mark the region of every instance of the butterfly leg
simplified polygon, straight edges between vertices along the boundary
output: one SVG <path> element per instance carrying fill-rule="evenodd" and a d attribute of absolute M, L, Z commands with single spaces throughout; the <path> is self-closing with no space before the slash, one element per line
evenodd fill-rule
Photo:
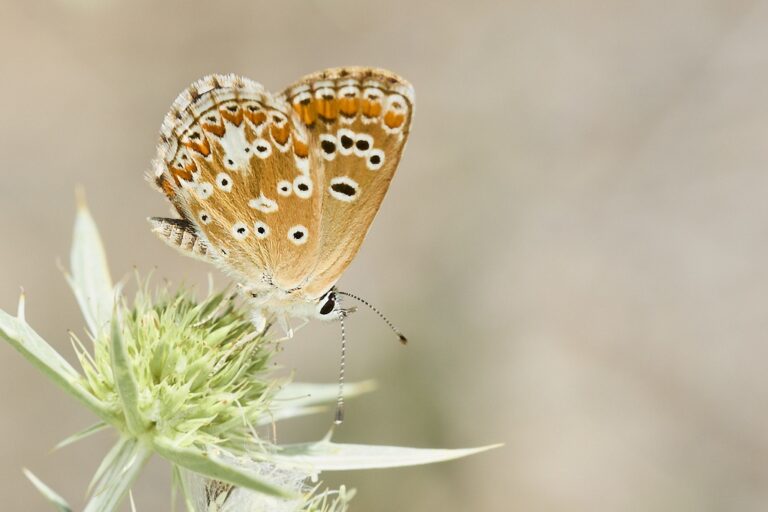
<path fill-rule="evenodd" d="M 253 308 L 251 311 L 251 321 L 258 333 L 264 334 L 268 328 L 267 319 L 262 308 Z"/>
<path fill-rule="evenodd" d="M 305 318 L 304 317 L 301 321 L 301 323 L 294 328 L 293 329 L 294 333 L 297 332 L 308 324 L 310 320 Z"/>
<path fill-rule="evenodd" d="M 281 315 L 277 317 L 277 323 L 281 328 L 283 330 L 284 336 L 275 340 L 278 343 L 289 340 L 293 338 L 295 332 L 288 319 L 286 315 Z"/>

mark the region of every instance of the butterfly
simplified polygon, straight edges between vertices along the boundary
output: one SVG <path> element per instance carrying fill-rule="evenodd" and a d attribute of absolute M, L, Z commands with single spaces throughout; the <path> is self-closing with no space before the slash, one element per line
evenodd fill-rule
<path fill-rule="evenodd" d="M 165 242 L 188 255 L 210 262 L 239 282 L 251 304 L 254 325 L 263 330 L 276 321 L 290 333 L 289 319 L 337 319 L 345 315 L 335 284 L 356 255 L 383 200 L 401 158 L 410 131 L 415 92 L 408 82 L 391 72 L 376 68 L 351 67 L 329 69 L 305 76 L 278 94 L 271 94 L 259 83 L 234 75 L 209 75 L 195 82 L 178 96 L 162 124 L 157 156 L 148 178 L 167 196 L 178 218 L 151 217 L 152 230 Z"/>

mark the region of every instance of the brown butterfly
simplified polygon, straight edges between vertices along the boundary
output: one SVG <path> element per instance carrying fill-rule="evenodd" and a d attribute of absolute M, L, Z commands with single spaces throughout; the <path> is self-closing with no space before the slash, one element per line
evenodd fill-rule
<path fill-rule="evenodd" d="M 409 134 L 414 102 L 414 90 L 408 82 L 387 70 L 351 67 L 330 69 L 306 76 L 277 95 L 272 95 L 258 83 L 235 75 L 212 75 L 199 80 L 178 96 L 163 123 L 154 171 L 150 178 L 170 201 L 180 218 L 150 218 L 155 233 L 172 247 L 216 265 L 240 283 L 252 302 L 254 323 L 263 330 L 275 320 L 291 333 L 287 318 L 314 319 L 336 319 L 345 316 L 335 284 L 356 255 L 394 175 Z"/>

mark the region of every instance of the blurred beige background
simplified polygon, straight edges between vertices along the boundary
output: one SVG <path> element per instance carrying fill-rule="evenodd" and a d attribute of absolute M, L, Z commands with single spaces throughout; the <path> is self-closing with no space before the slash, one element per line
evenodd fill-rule
<path fill-rule="evenodd" d="M 351 404 L 339 441 L 458 447 L 504 442 L 505 448 L 466 460 L 419 468 L 325 475 L 329 484 L 347 483 L 359 489 L 353 511 L 762 511 L 768 509 L 768 313 L 768 2 L 731 0 L 619 2 L 580 1 L 364 2 L 351 0 L 178 2 L 69 0 L 34 2 L 1 0 L 0 5 L 0 308 L 14 309 L 19 285 L 27 289 L 29 321 L 72 360 L 65 329 L 83 329 L 79 313 L 54 261 L 68 257 L 76 184 L 84 185 L 107 246 L 114 275 L 123 276 L 134 266 L 178 282 L 204 283 L 209 267 L 179 256 L 151 236 L 144 218 L 169 211 L 164 199 L 144 182 L 162 117 L 176 94 L 193 80 L 210 72 L 237 72 L 277 89 L 303 74 L 328 66 L 355 64 L 387 67 L 412 80 L 417 92 L 417 110 L 411 141 L 388 197 L 361 252 L 340 284 L 378 304 L 414 341 L 404 350 L 374 315 L 363 311 L 350 319 L 350 379 L 376 378 L 382 389 Z M 27 466 L 79 508 L 88 480 L 113 440 L 109 433 L 51 454 L 54 443 L 95 421 L 89 413 L 48 382 L 7 345 L 0 345 L 0 496 L 2 510 L 49 511 L 20 471 Z M 334 381 L 338 362 L 338 326 L 311 324 L 289 343 L 281 359 L 301 380 Z M 140 511 L 167 510 L 170 471 L 160 459 L 153 461 L 134 490 Z M 324 434 L 331 417 L 326 415 L 284 426 L 281 440 L 313 440 Z"/>

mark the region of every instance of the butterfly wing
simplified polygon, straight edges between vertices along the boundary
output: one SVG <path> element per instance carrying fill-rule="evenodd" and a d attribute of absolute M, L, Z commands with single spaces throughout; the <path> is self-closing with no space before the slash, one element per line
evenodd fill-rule
<path fill-rule="evenodd" d="M 413 87 L 406 81 L 393 73 L 380 69 L 351 67 L 330 69 L 306 76 L 287 88 L 280 97 L 291 106 L 309 132 L 310 145 L 317 148 L 324 178 L 320 189 L 322 193 L 321 236 L 314 271 L 303 291 L 307 298 L 317 298 L 331 288 L 354 258 L 378 210 L 396 170 L 409 134 L 414 98 Z"/>
<path fill-rule="evenodd" d="M 183 219 L 183 224 L 170 225 L 167 229 L 194 229 L 207 258 L 254 287 L 293 289 L 305 283 L 314 267 L 315 255 L 320 248 L 319 227 L 322 202 L 321 195 L 314 190 L 322 186 L 322 166 L 312 163 L 305 127 L 284 103 L 276 100 L 257 83 L 240 77 L 213 75 L 197 81 L 177 98 L 163 124 L 153 180 L 165 194 Z M 158 234 L 164 234 L 167 227 L 154 221 Z"/>

